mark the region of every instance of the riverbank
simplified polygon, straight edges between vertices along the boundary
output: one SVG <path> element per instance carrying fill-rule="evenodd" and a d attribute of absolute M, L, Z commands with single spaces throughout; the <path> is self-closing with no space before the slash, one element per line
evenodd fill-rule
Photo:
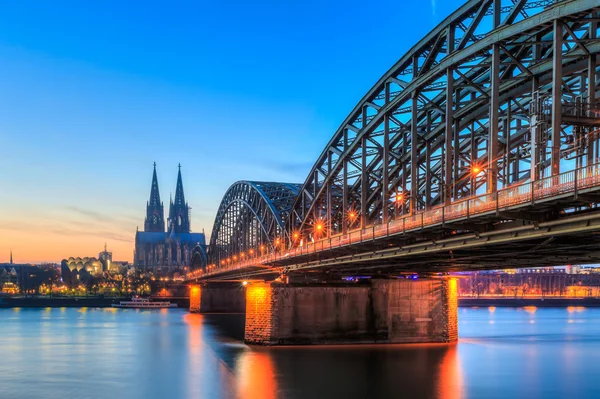
<path fill-rule="evenodd" d="M 459 307 L 487 307 L 491 306 L 500 307 L 522 307 L 526 306 L 547 307 L 556 307 L 558 308 L 574 306 L 593 307 L 600 307 L 600 298 L 459 298 Z"/>
<path fill-rule="evenodd" d="M 12 308 L 16 307 L 31 308 L 62 307 L 66 307 L 70 308 L 75 307 L 110 307 L 113 303 L 117 304 L 122 300 L 126 300 L 129 298 L 108 297 L 110 298 L 94 297 L 4 297 L 0 299 L 0 308 Z"/>
<path fill-rule="evenodd" d="M 0 297 L 0 308 L 13 308 L 17 307 L 28 308 L 58 308 L 65 307 L 69 308 L 84 307 L 110 307 L 114 304 L 117 304 L 121 301 L 130 300 L 130 297 L 93 297 L 88 297 Z M 167 300 L 178 305 L 179 308 L 189 308 L 189 298 L 180 297 L 182 298 L 168 298 L 164 299 L 158 298 L 151 298 L 154 300 Z"/>
<path fill-rule="evenodd" d="M 79 307 L 110 307 L 114 304 L 118 304 L 121 301 L 131 299 L 127 297 L 13 297 L 0 297 L 0 308 L 12 308 L 16 307 L 29 308 L 66 307 L 70 308 Z M 562 308 L 572 306 L 595 307 L 600 307 L 600 298 L 459 298 L 458 303 L 459 307 L 487 307 L 491 306 L 502 307 L 520 307 L 529 306 Z M 181 297 L 163 298 L 153 297 L 152 300 L 167 300 L 178 305 L 179 308 L 187 309 L 189 306 L 189 298 Z"/>

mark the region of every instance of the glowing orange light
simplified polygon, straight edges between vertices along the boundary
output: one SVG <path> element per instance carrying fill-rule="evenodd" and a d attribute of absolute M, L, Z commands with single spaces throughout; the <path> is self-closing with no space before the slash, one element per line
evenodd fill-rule
<path fill-rule="evenodd" d="M 190 308 L 189 308 L 191 312 L 198 312 L 200 311 L 201 299 L 201 288 L 198 286 L 192 286 L 190 293 Z"/>
<path fill-rule="evenodd" d="M 237 260 L 237 256 L 234 255 L 233 258 L 234 262 L 235 261 Z"/>
<path fill-rule="evenodd" d="M 245 257 L 245 253 L 243 252 L 241 252 L 240 255 L 241 258 Z"/>
<path fill-rule="evenodd" d="M 535 314 L 537 310 L 537 307 L 535 306 L 524 306 L 523 309 L 526 312 L 530 314 Z"/>
<path fill-rule="evenodd" d="M 280 244 L 280 240 L 278 237 L 275 241 L 275 245 L 279 245 Z"/>
<path fill-rule="evenodd" d="M 251 256 L 254 252 L 254 251 L 255 250 L 251 249 L 248 251 Z"/>
<path fill-rule="evenodd" d="M 299 233 L 295 232 L 297 233 L 294 233 L 293 237 L 295 238 L 293 239 L 298 239 L 299 237 Z"/>
<path fill-rule="evenodd" d="M 476 165 L 472 167 L 472 173 L 475 175 L 479 174 L 481 172 L 481 168 L 478 166 Z"/>
<path fill-rule="evenodd" d="M 404 197 L 402 193 L 396 193 L 395 197 L 395 201 L 398 202 L 399 202 L 403 201 L 403 197 Z"/>
<path fill-rule="evenodd" d="M 247 281 L 243 281 L 242 285 L 243 284 L 245 286 L 249 283 Z"/>

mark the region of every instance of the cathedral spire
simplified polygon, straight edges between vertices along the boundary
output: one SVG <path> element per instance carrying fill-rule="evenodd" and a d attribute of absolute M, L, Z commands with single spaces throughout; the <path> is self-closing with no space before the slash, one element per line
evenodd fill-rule
<path fill-rule="evenodd" d="M 174 201 L 171 201 L 170 206 L 169 218 L 170 228 L 176 233 L 189 233 L 191 230 L 189 220 L 189 207 L 185 200 L 181 172 L 181 166 L 179 163 L 178 168 L 179 168 L 178 173 L 175 197 Z"/>
<path fill-rule="evenodd" d="M 163 232 L 165 231 L 163 203 L 160 201 L 160 197 L 156 169 L 156 162 L 154 162 L 153 176 L 152 180 L 150 198 L 147 204 L 147 213 L 144 225 L 144 230 L 147 232 Z"/>
<path fill-rule="evenodd" d="M 178 167 L 179 168 L 178 173 L 177 183 L 175 196 L 175 200 L 174 204 L 177 205 L 185 205 L 185 201 L 184 194 L 182 179 L 181 174 L 181 164 L 179 164 Z"/>
<path fill-rule="evenodd" d="M 156 171 L 156 162 L 154 162 L 153 176 L 152 181 L 150 198 L 149 205 L 152 206 L 157 206 L 161 204 L 159 190 Z"/>

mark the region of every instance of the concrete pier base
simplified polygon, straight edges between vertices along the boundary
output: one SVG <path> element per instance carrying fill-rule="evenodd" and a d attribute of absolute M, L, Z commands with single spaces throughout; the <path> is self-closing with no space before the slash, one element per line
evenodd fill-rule
<path fill-rule="evenodd" d="M 245 289 L 240 283 L 216 283 L 212 284 L 192 285 L 190 288 L 190 312 L 195 313 L 244 313 L 246 309 L 246 294 Z"/>
<path fill-rule="evenodd" d="M 421 280 L 395 279 L 391 280 L 372 280 L 369 285 L 355 285 L 326 284 L 307 286 L 300 286 L 278 283 L 253 283 L 248 285 L 246 291 L 246 308 L 245 341 L 250 344 L 271 345 L 356 343 L 456 343 L 458 335 L 457 318 L 457 283 L 455 279 L 439 279 Z"/>

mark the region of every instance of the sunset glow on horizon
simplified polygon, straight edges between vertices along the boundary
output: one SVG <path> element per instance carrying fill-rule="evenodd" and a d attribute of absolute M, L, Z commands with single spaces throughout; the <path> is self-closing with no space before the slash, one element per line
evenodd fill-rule
<path fill-rule="evenodd" d="M 157 163 L 161 197 L 167 213 L 170 192 L 174 194 L 177 165 L 181 163 L 187 201 L 191 208 L 191 231 L 210 233 L 221 198 L 231 184 L 239 180 L 303 183 L 317 157 L 349 112 L 398 57 L 462 2 L 455 0 L 439 5 L 428 23 L 416 22 L 399 42 L 395 26 L 381 26 L 377 43 L 359 31 L 347 29 L 347 19 L 335 4 L 319 4 L 317 8 L 301 3 L 265 7 L 265 13 L 249 2 L 232 7 L 225 3 L 186 3 L 178 7 L 149 7 L 141 14 L 138 4 L 119 4 L 117 13 L 112 2 L 88 3 L 72 2 L 39 4 L 6 3 L 0 16 L 0 51 L 3 88 L 0 92 L 0 150 L 0 263 L 9 261 L 11 247 L 15 263 L 57 262 L 71 256 L 97 256 L 106 243 L 115 260 L 132 261 L 136 228 L 143 229 L 146 202 L 149 197 L 153 161 Z M 359 47 L 371 48 L 370 59 L 349 61 L 345 55 Z M 422 12 L 423 4 L 403 4 L 404 12 Z M 363 18 L 375 20 L 377 11 L 365 8 Z M 223 27 L 224 14 L 229 24 Z"/>

